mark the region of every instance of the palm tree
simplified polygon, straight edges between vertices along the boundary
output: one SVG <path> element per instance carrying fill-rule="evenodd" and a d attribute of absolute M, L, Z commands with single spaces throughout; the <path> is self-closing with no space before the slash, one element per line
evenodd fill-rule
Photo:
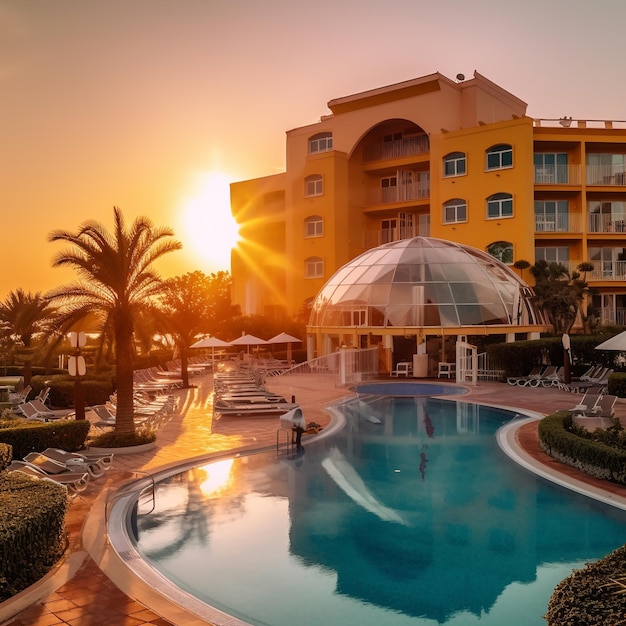
<path fill-rule="evenodd" d="M 26 348 L 31 347 L 34 335 L 47 332 L 55 312 L 55 307 L 39 292 L 35 293 L 25 292 L 20 288 L 10 293 L 0 305 L 0 323 L 2 323 L 2 334 L 17 340 Z"/>
<path fill-rule="evenodd" d="M 180 242 L 167 239 L 174 232 L 166 228 L 155 228 L 148 218 L 140 217 L 127 229 L 121 210 L 114 207 L 114 230 L 110 233 L 98 222 L 91 220 L 84 222 L 75 233 L 63 230 L 54 231 L 49 236 L 49 242 L 62 241 L 69 243 L 71 247 L 57 254 L 53 261 L 53 267 L 70 266 L 77 271 L 79 278 L 77 282 L 55 289 L 47 295 L 50 300 L 61 302 L 64 306 L 60 319 L 61 328 L 68 329 L 79 320 L 90 314 L 97 317 L 102 328 L 111 328 L 115 344 L 117 387 L 117 403 L 115 435 L 135 435 L 133 413 L 133 362 L 134 346 L 133 337 L 135 321 L 139 311 L 150 303 L 150 299 L 161 292 L 162 281 L 152 267 L 153 263 L 165 254 L 182 248 Z"/>

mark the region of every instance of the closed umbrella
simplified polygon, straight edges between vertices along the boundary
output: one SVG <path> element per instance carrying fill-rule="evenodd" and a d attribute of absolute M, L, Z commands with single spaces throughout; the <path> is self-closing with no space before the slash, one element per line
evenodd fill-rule
<path fill-rule="evenodd" d="M 287 359 L 290 365 L 291 364 L 292 358 L 292 343 L 302 343 L 302 341 L 295 337 L 284 332 L 283 332 L 268 340 L 267 343 L 276 344 L 287 343 Z"/>
<path fill-rule="evenodd" d="M 231 344 L 218 338 L 209 336 L 192 344 L 190 348 L 212 348 L 212 371 L 215 371 L 214 360 L 215 348 L 227 347 Z"/>

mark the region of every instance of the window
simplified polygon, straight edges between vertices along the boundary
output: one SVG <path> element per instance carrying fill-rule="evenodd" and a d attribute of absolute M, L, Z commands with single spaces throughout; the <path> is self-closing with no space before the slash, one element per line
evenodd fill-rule
<path fill-rule="evenodd" d="M 452 199 L 444 203 L 443 208 L 443 219 L 444 223 L 455 223 L 467 221 L 467 205 L 465 200 L 457 198 L 456 199 Z"/>
<path fill-rule="evenodd" d="M 568 157 L 567 153 L 535 153 L 533 157 L 534 161 L 535 183 L 540 184 L 548 184 L 559 183 L 566 184 L 568 181 Z"/>
<path fill-rule="evenodd" d="M 513 166 L 512 155 L 513 155 L 512 146 L 507 144 L 500 144 L 489 148 L 486 152 L 486 164 L 487 170 L 509 168 Z"/>
<path fill-rule="evenodd" d="M 490 255 L 504 263 L 510 264 L 513 263 L 513 243 L 506 241 L 499 241 L 491 244 L 487 247 L 487 251 Z"/>
<path fill-rule="evenodd" d="M 397 180 L 397 176 L 390 176 L 381 178 L 380 185 L 382 192 L 382 202 L 386 202 L 386 203 L 398 201 Z"/>
<path fill-rule="evenodd" d="M 323 237 L 323 220 L 321 216 L 317 215 L 313 215 L 306 218 L 305 223 L 305 231 L 304 238 Z"/>
<path fill-rule="evenodd" d="M 566 200 L 556 200 L 552 201 L 534 201 L 535 232 L 567 232 L 569 229 L 569 202 Z"/>
<path fill-rule="evenodd" d="M 324 264 L 323 260 L 319 257 L 310 257 L 305 260 L 305 278 L 319 278 L 323 277 L 324 273 Z"/>
<path fill-rule="evenodd" d="M 305 180 L 305 197 L 319 196 L 323 194 L 323 179 L 321 175 L 310 175 Z"/>
<path fill-rule="evenodd" d="M 511 194 L 501 193 L 490 196 L 487 200 L 487 219 L 493 219 L 513 216 L 513 199 Z"/>
<path fill-rule="evenodd" d="M 549 263 L 555 262 L 567 265 L 569 261 L 569 248 L 564 246 L 560 247 L 535 247 L 535 261 L 544 260 Z"/>
<path fill-rule="evenodd" d="M 321 152 L 331 151 L 333 148 L 333 140 L 332 133 L 328 132 L 324 132 L 316 135 L 310 138 L 308 146 L 309 148 L 309 154 L 313 154 Z"/>
<path fill-rule="evenodd" d="M 443 161 L 444 169 L 444 177 L 462 175 L 466 173 L 466 155 L 462 152 L 454 152 L 444 157 Z"/>

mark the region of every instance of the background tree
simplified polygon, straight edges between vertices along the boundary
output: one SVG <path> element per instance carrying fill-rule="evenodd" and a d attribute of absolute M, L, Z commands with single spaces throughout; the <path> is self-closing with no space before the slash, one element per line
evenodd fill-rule
<path fill-rule="evenodd" d="M 172 336 L 178 349 L 181 362 L 181 374 L 185 388 L 189 385 L 188 372 L 189 347 L 202 335 L 210 334 L 218 325 L 218 320 L 223 316 L 228 316 L 231 309 L 230 300 L 230 288 L 224 288 L 230 283 L 225 272 L 208 276 L 198 270 L 165 281 L 163 293 L 159 296 L 159 310 L 163 330 Z"/>
<path fill-rule="evenodd" d="M 534 289 L 539 305 L 554 328 L 555 334 L 569 333 L 576 320 L 581 308 L 584 290 L 587 289 L 587 284 L 576 271 L 571 276 L 568 269 L 564 265 L 555 262 L 549 263 L 544 260 L 539 260 L 529 269 L 535 280 Z"/>
<path fill-rule="evenodd" d="M 520 259 L 514 262 L 513 266 L 514 268 L 519 270 L 520 272 L 520 276 L 523 280 L 523 271 L 528 268 L 531 267 L 531 263 L 528 261 L 524 259 Z"/>
<path fill-rule="evenodd" d="M 4 336 L 9 336 L 27 348 L 31 347 L 35 336 L 39 334 L 49 332 L 52 327 L 52 322 L 56 309 L 41 293 L 24 292 L 21 288 L 9 293 L 0 306 L 0 332 Z"/>
<path fill-rule="evenodd" d="M 111 328 L 115 345 L 117 404 L 115 434 L 133 436 L 135 432 L 133 397 L 133 364 L 134 346 L 133 335 L 135 322 L 138 312 L 150 305 L 151 299 L 162 291 L 163 283 L 153 267 L 154 262 L 166 254 L 182 248 L 180 242 L 169 239 L 174 233 L 168 228 L 155 228 L 149 218 L 139 217 L 127 228 L 121 211 L 117 206 L 114 210 L 114 230 L 110 232 L 101 224 L 92 220 L 83 223 L 75 233 L 63 230 L 54 231 L 48 237 L 51 242 L 62 241 L 70 244 L 69 248 L 57 254 L 53 261 L 53 267 L 70 266 L 77 271 L 79 278 L 77 282 L 57 288 L 48 294 L 49 299 L 62 305 L 58 326 L 63 330 L 69 329 L 79 320 L 91 315 L 98 320 L 101 329 Z"/>

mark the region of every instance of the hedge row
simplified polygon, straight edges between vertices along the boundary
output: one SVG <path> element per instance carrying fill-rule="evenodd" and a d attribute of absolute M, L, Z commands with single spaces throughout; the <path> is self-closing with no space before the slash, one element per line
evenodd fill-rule
<path fill-rule="evenodd" d="M 572 414 L 567 411 L 562 411 L 545 418 L 540 421 L 538 429 L 539 444 L 546 453 L 560 462 L 580 470 L 599 479 L 608 480 L 622 484 L 626 484 L 626 451 L 609 446 L 603 443 L 587 439 L 570 432 L 573 424 Z"/>
<path fill-rule="evenodd" d="M 41 451 L 48 447 L 55 447 L 70 451 L 75 451 L 83 449 L 90 427 L 90 422 L 86 420 L 61 420 L 47 423 L 41 422 L 33 423 L 20 420 L 10 420 L 0 422 L 0 443 L 11 445 L 14 459 L 22 459 L 31 451 Z"/>
<path fill-rule="evenodd" d="M 47 481 L 35 480 L 18 472 L 9 472 L 4 470 L 0 472 L 0 601 L 4 601 L 41 579 L 58 560 L 62 555 L 67 544 L 64 528 L 65 516 L 68 504 L 67 491 L 63 486 Z"/>

